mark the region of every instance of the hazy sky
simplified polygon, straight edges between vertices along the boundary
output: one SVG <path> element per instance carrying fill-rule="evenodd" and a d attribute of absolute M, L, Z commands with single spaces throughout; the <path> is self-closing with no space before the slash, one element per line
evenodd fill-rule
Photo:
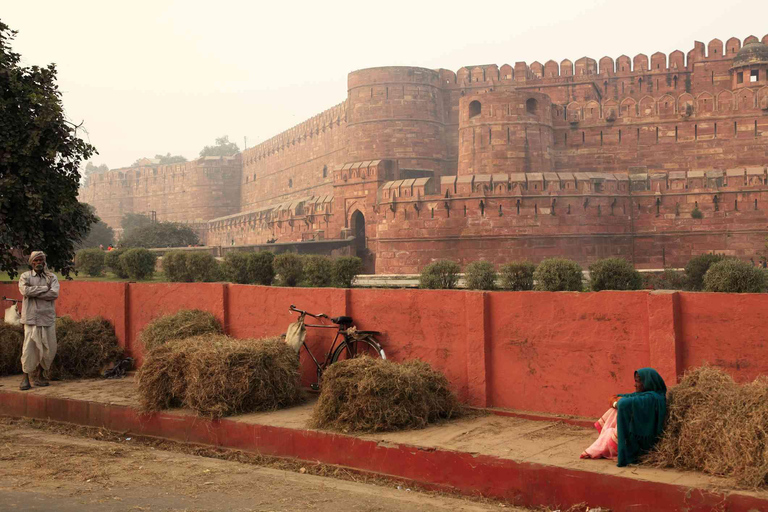
<path fill-rule="evenodd" d="M 0 18 L 19 33 L 13 46 L 26 65 L 56 63 L 66 112 L 74 123 L 82 121 L 99 153 L 92 161 L 115 168 L 128 165 L 139 157 L 169 152 L 195 158 L 202 147 L 225 133 L 242 148 L 245 136 L 250 147 L 346 99 L 346 74 L 360 68 L 389 65 L 406 65 L 457 70 L 464 65 L 507 63 L 602 57 L 691 50 L 694 40 L 744 38 L 754 33 L 759 39 L 768 32 L 768 3 L 764 0 L 736 1 L 523 1 L 430 2 L 390 0 L 374 2 L 271 1 L 267 2 L 134 0 L 130 2 L 92 1 L 4 1 Z"/>

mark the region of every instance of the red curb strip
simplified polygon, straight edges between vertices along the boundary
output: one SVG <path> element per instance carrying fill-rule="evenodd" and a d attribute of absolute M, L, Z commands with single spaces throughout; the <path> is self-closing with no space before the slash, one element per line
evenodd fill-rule
<path fill-rule="evenodd" d="M 615 512 L 707 512 L 714 510 L 729 512 L 751 512 L 768 509 L 768 500 L 744 493 L 734 492 L 724 493 L 551 466 L 521 462 L 489 456 L 446 450 L 377 442 L 339 434 L 246 423 L 230 419 L 210 420 L 187 414 L 163 413 L 144 415 L 129 407 L 10 392 L 0 392 L 0 414 L 71 423 L 183 442 L 197 443 L 347 467 L 356 470 L 410 480 L 431 488 L 451 488 L 468 495 L 479 495 L 504 499 L 521 506 L 568 506 L 585 502 L 593 506 L 607 507 Z"/>

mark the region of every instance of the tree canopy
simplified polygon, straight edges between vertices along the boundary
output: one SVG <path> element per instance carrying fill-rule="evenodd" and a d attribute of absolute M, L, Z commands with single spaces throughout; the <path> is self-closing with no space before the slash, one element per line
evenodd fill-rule
<path fill-rule="evenodd" d="M 94 215 L 96 222 L 91 225 L 87 235 L 81 243 L 79 243 L 77 248 L 97 248 L 100 246 L 108 247 L 109 245 L 113 245 L 115 241 L 113 229 Z M 93 213 L 94 211 L 93 207 L 88 205 L 89 210 Z"/>
<path fill-rule="evenodd" d="M 20 65 L 20 54 L 13 52 L 10 46 L 17 33 L 0 21 L 0 271 L 6 271 L 13 279 L 23 261 L 22 256 L 36 249 L 46 252 L 49 266 L 67 276 L 72 270 L 75 247 L 84 237 L 96 219 L 89 207 L 77 200 L 81 162 L 88 159 L 96 152 L 95 148 L 77 136 L 77 127 L 66 119 L 61 99 L 61 94 L 56 83 L 57 73 L 55 65 L 25 67 Z"/>
<path fill-rule="evenodd" d="M 120 241 L 120 247 L 166 248 L 169 247 L 183 247 L 199 244 L 199 237 L 191 228 L 185 225 L 171 222 L 150 222 L 152 223 L 136 226 L 124 233 Z"/>
<path fill-rule="evenodd" d="M 150 217 L 143 214 L 133 213 L 125 213 L 121 220 L 121 226 L 123 230 L 123 237 L 129 235 L 134 229 L 150 225 L 154 222 Z"/>
<path fill-rule="evenodd" d="M 228 136 L 224 136 L 216 139 L 214 146 L 205 146 L 200 153 L 200 157 L 211 156 L 232 156 L 238 153 L 239 149 L 236 143 L 229 141 Z"/>
<path fill-rule="evenodd" d="M 165 155 L 157 154 L 155 155 L 155 159 L 159 160 L 159 164 L 163 165 L 170 164 L 187 162 L 187 160 L 184 156 L 180 155 L 171 155 L 170 152 Z"/>

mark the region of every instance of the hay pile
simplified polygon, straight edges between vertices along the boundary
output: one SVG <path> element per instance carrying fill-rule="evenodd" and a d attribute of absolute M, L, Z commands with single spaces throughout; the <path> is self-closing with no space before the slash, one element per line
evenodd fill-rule
<path fill-rule="evenodd" d="M 703 471 L 710 474 L 734 478 L 739 485 L 750 488 L 756 488 L 768 485 L 768 379 L 760 377 L 751 383 L 738 386 L 726 372 L 716 368 L 705 366 L 688 371 L 679 385 L 670 390 L 668 398 L 668 422 L 663 436 L 656 448 L 648 457 L 648 461 L 658 466 Z"/>
<path fill-rule="evenodd" d="M 312 415 L 312 426 L 347 432 L 374 432 L 426 427 L 430 423 L 459 416 L 463 408 L 450 390 L 446 377 L 425 362 L 414 360 L 400 364 L 385 360 L 362 357 L 336 363 L 328 368 L 323 377 L 322 391 Z"/>
<path fill-rule="evenodd" d="M 123 356 L 124 350 L 119 346 L 113 325 L 106 319 L 99 317 L 77 321 L 67 316 L 56 319 L 57 354 L 49 371 L 49 377 L 53 379 L 72 379 L 100 377 L 103 370 L 108 366 Z"/>
<path fill-rule="evenodd" d="M 209 333 L 223 334 L 223 330 L 221 325 L 212 313 L 200 310 L 181 310 L 174 314 L 162 316 L 149 324 L 140 332 L 140 339 L 146 350 L 151 350 L 172 340 L 192 337 Z"/>
<path fill-rule="evenodd" d="M 0 376 L 22 374 L 21 359 L 21 355 L 24 337 L 23 330 L 23 326 L 14 326 L 0 322 Z"/>
<path fill-rule="evenodd" d="M 140 403 L 143 410 L 149 412 L 176 406 L 189 407 L 201 415 L 213 418 L 261 410 L 272 410 L 295 404 L 302 399 L 300 387 L 299 362 L 294 351 L 278 338 L 239 340 L 222 335 L 208 334 L 180 340 L 173 340 L 150 351 L 137 375 Z"/>

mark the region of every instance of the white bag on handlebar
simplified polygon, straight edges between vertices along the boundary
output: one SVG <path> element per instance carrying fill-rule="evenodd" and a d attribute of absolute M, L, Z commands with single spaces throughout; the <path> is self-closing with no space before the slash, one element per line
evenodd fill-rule
<path fill-rule="evenodd" d="M 306 335 L 306 329 L 304 323 L 304 316 L 302 315 L 297 322 L 289 324 L 285 337 L 285 341 L 297 354 L 299 351 L 304 342 Z"/>
<path fill-rule="evenodd" d="M 15 325 L 21 325 L 20 319 L 21 319 L 15 303 L 5 310 L 4 321 L 6 324 Z"/>

